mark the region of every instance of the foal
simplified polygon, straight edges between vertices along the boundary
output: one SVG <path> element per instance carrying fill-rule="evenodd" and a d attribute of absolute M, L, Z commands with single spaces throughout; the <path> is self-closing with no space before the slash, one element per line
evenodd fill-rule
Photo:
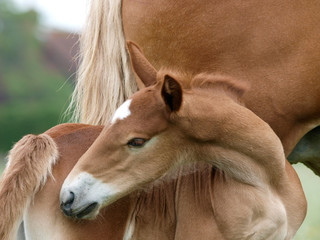
<path fill-rule="evenodd" d="M 216 169 L 210 183 L 209 192 L 204 195 L 198 195 L 198 202 L 210 195 L 212 214 L 210 218 L 199 216 L 202 221 L 209 222 L 217 227 L 216 235 L 211 239 L 291 239 L 304 219 L 306 211 L 306 202 L 299 180 L 294 170 L 286 160 L 281 142 L 269 125 L 241 104 L 240 99 L 245 91 L 245 87 L 221 76 L 206 74 L 191 76 L 164 71 L 157 72 L 144 57 L 136 45 L 128 43 L 134 70 L 143 85 L 147 86 L 123 104 L 115 113 L 110 124 L 102 132 L 90 148 L 79 160 L 63 184 L 60 195 L 61 207 L 66 215 L 83 219 L 95 218 L 101 209 L 136 190 L 158 179 L 177 178 L 177 169 L 188 164 L 203 162 L 211 165 Z M 132 239 L 138 239 L 140 227 L 135 215 L 131 215 Z M 187 201 L 189 195 L 181 197 L 180 201 Z M 198 171 L 191 169 L 191 175 Z M 177 222 L 183 218 L 177 215 Z M 188 173 L 185 169 L 182 175 Z"/>

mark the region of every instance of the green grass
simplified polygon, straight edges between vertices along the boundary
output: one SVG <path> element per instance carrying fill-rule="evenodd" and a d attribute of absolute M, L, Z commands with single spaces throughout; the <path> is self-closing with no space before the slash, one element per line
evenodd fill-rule
<path fill-rule="evenodd" d="M 294 240 L 320 240 L 320 200 L 319 202 L 320 196 L 320 177 L 316 176 L 313 172 L 301 164 L 295 165 L 294 166 L 299 176 L 303 186 L 308 202 L 308 210 L 306 219 L 297 233 Z M 5 155 L 0 153 L 0 176 L 5 166 Z"/>
<path fill-rule="evenodd" d="M 303 188 L 308 202 L 308 210 L 306 218 L 304 222 L 293 240 L 320 240 L 320 177 L 316 176 L 313 172 L 301 164 L 293 165 L 298 174 L 302 183 Z"/>

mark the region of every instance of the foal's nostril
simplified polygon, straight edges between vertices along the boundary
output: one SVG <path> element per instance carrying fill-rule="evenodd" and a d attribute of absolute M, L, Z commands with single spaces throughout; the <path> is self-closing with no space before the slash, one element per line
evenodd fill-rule
<path fill-rule="evenodd" d="M 61 198 L 61 202 L 60 207 L 63 212 L 67 215 L 70 216 L 72 211 L 72 208 L 71 207 L 74 201 L 75 197 L 74 193 L 70 191 L 71 192 L 69 192 L 62 197 Z"/>
<path fill-rule="evenodd" d="M 73 192 L 71 192 L 69 193 L 69 197 L 66 201 L 65 204 L 68 205 L 66 204 L 71 205 L 74 201 L 75 196 Z"/>

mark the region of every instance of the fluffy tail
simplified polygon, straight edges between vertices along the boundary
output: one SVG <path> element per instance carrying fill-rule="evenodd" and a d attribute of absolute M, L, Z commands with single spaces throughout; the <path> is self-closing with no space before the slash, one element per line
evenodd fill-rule
<path fill-rule="evenodd" d="M 126 44 L 122 24 L 121 12 L 122 0 L 92 0 L 86 26 L 80 41 L 80 64 L 76 87 L 68 110 L 73 111 L 73 121 L 97 125 L 104 125 L 110 118 L 119 105 L 136 91 L 137 87 L 134 78 L 130 65 L 128 54 L 126 50 Z"/>
<path fill-rule="evenodd" d="M 35 194 L 46 181 L 48 175 L 51 175 L 51 170 L 53 165 L 58 157 L 58 152 L 56 144 L 51 137 L 45 134 L 37 135 L 28 135 L 23 138 L 14 146 L 9 155 L 9 161 L 0 182 L 0 240 L 15 240 L 18 228 L 22 220 L 24 212 Z"/>

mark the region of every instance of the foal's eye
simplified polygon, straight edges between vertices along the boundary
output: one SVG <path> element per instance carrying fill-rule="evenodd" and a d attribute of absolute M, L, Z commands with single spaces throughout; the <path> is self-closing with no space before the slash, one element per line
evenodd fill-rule
<path fill-rule="evenodd" d="M 141 147 L 145 144 L 147 140 L 142 138 L 134 138 L 130 140 L 127 144 L 129 147 Z"/>

